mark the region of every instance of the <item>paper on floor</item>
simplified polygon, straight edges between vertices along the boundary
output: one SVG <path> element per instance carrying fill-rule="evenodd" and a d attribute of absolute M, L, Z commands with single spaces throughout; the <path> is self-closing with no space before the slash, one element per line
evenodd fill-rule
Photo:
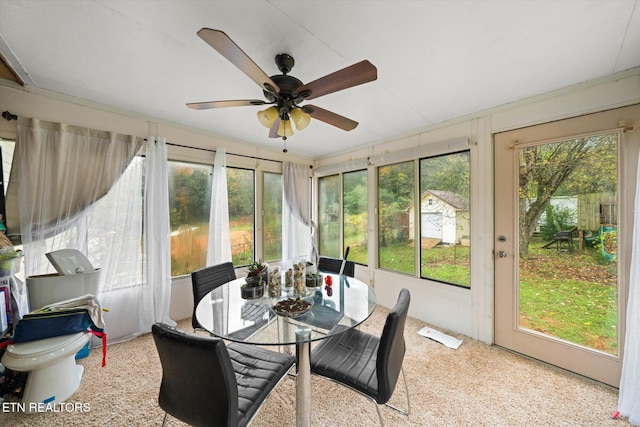
<path fill-rule="evenodd" d="M 457 339 L 451 336 L 445 334 L 439 331 L 437 331 L 428 327 L 424 327 L 417 333 L 426 337 L 441 343 L 450 348 L 456 349 L 462 344 L 462 340 Z"/>

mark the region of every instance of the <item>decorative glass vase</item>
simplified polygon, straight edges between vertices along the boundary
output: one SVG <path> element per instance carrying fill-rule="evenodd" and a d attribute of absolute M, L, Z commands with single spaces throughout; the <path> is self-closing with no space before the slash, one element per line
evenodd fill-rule
<path fill-rule="evenodd" d="M 275 298 L 280 297 L 281 293 L 281 278 L 280 267 L 275 267 L 269 272 L 268 291 L 268 296 L 271 298 Z"/>
<path fill-rule="evenodd" d="M 302 296 L 306 294 L 305 266 L 305 262 L 301 261 L 293 264 L 293 273 L 294 293 L 299 296 Z"/>

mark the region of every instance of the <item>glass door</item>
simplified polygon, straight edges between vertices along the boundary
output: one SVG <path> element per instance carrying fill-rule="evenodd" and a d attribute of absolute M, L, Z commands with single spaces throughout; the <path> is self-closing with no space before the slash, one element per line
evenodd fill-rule
<path fill-rule="evenodd" d="M 640 108 L 635 106 L 502 133 L 495 136 L 495 231 L 495 343 L 500 345 L 609 384 L 619 386 L 629 263 L 631 248 L 630 235 L 639 143 L 637 134 L 625 131 L 626 125 L 640 118 Z"/>

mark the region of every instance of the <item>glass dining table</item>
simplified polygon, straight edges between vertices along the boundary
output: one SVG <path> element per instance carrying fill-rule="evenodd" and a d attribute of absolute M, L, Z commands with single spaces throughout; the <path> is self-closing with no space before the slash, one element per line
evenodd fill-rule
<path fill-rule="evenodd" d="M 198 322 L 213 335 L 231 341 L 263 346 L 279 346 L 281 350 L 291 352 L 295 347 L 296 361 L 296 426 L 311 426 L 311 384 L 310 347 L 312 342 L 322 340 L 336 333 L 344 332 L 346 328 L 334 328 L 338 325 L 355 328 L 367 319 L 373 312 L 377 303 L 375 292 L 365 283 L 354 278 L 335 274 L 323 273 L 322 287 L 306 288 L 303 296 L 295 295 L 293 288 L 288 289 L 283 286 L 280 296 L 270 299 L 266 288 L 263 297 L 255 299 L 241 299 L 241 287 L 245 282 L 245 278 L 239 278 L 215 288 L 198 303 L 195 313 Z M 278 316 L 272 307 L 280 301 L 299 298 L 312 305 L 307 312 L 297 317 L 288 317 L 287 313 Z"/>

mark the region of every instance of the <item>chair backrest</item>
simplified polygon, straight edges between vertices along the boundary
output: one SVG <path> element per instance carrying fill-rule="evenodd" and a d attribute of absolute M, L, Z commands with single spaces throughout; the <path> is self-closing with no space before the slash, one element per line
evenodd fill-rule
<path fill-rule="evenodd" d="M 319 257 L 318 266 L 318 271 L 331 273 L 338 274 L 340 270 L 343 260 L 338 258 L 325 257 Z M 345 261 L 345 267 L 342 273 L 350 277 L 354 277 L 355 271 L 355 263 L 352 261 Z"/>
<path fill-rule="evenodd" d="M 194 329 L 203 328 L 196 319 L 195 312 L 197 305 L 204 296 L 217 287 L 236 278 L 235 270 L 232 261 L 223 263 L 203 268 L 195 271 L 191 273 L 194 303 L 192 319 L 192 326 Z"/>
<path fill-rule="evenodd" d="M 376 367 L 378 379 L 378 387 L 379 395 L 377 399 L 378 403 L 386 403 L 392 395 L 402 368 L 405 351 L 404 329 L 410 302 L 410 292 L 406 289 L 401 289 L 396 305 L 389 312 L 380 338 L 380 342 L 377 356 Z"/>
<path fill-rule="evenodd" d="M 159 356 L 163 372 L 158 401 L 161 408 L 178 419 L 194 426 L 236 426 L 238 422 L 238 388 L 232 364 L 224 341 L 218 338 L 188 334 L 162 323 L 157 323 L 152 326 L 152 333 Z"/>

